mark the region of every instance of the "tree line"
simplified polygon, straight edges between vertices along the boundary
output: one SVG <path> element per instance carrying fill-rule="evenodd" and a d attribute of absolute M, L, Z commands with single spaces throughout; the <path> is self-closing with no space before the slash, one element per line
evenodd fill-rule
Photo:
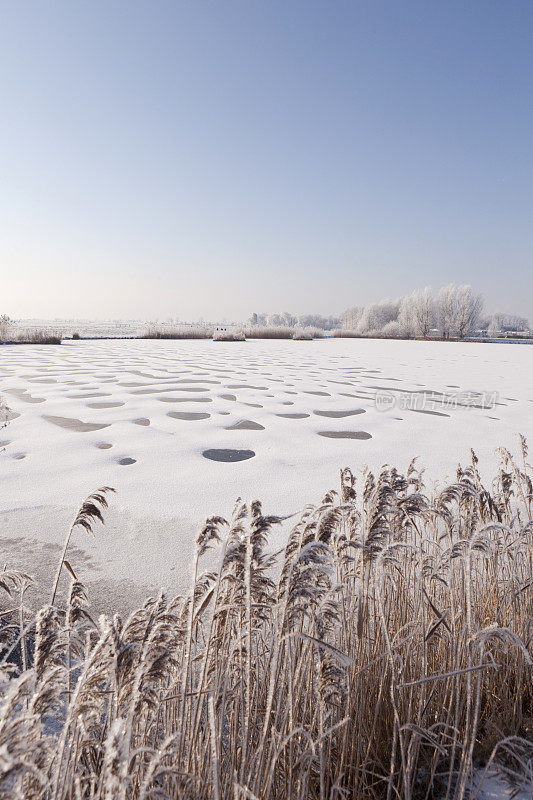
<path fill-rule="evenodd" d="M 284 327 L 312 327 L 324 330 L 341 330 L 348 334 L 370 337 L 464 339 L 477 334 L 495 337 L 511 332 L 524 333 L 530 331 L 527 318 L 507 313 L 498 312 L 491 315 L 483 315 L 484 300 L 481 294 L 474 291 L 470 285 L 458 285 L 450 283 L 434 294 L 430 287 L 415 290 L 410 294 L 392 300 L 388 299 L 349 308 L 339 317 L 311 314 L 296 316 L 288 312 L 273 314 L 253 314 L 248 321 L 249 326 Z"/>

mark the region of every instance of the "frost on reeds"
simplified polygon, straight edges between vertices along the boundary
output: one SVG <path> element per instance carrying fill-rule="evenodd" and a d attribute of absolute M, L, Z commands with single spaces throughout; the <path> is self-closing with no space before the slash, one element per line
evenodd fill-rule
<path fill-rule="evenodd" d="M 53 329 L 23 328 L 14 326 L 10 326 L 7 335 L 4 339 L 0 339 L 0 343 L 11 344 L 47 344 L 58 345 L 62 343 L 62 333 Z"/>
<path fill-rule="evenodd" d="M 141 338 L 152 339 L 210 339 L 213 335 L 214 327 L 207 325 L 179 325 L 172 327 L 157 327 L 153 326 L 149 328 L 142 334 Z"/>
<path fill-rule="evenodd" d="M 306 327 L 298 326 L 293 327 L 289 326 L 272 326 L 254 325 L 243 329 L 247 339 L 312 339 L 324 337 L 324 331 L 315 327 L 309 326 Z"/>
<path fill-rule="evenodd" d="M 430 498 L 414 461 L 405 475 L 386 465 L 377 475 L 367 471 L 358 486 L 349 468 L 341 472 L 340 487 L 297 516 L 282 553 L 272 553 L 268 537 L 280 518 L 264 515 L 259 502 L 237 502 L 231 519 L 209 518 L 198 534 L 189 592 L 181 596 L 150 599 L 127 619 L 102 617 L 95 623 L 73 565 L 67 564 L 73 585 L 64 597 L 61 583 L 53 604 L 40 610 L 32 624 L 19 613 L 29 578 L 5 571 L 0 586 L 7 600 L 1 631 L 0 797 L 32 800 L 140 800 L 182 798 L 189 800 L 320 800 L 432 798 L 463 800 L 496 760 L 512 785 L 530 787 L 533 776 L 532 722 L 533 572 L 532 485 L 524 440 L 519 463 L 501 448 L 499 469 L 490 488 L 482 483 L 475 454 L 469 467 L 458 470 L 456 482 Z M 100 519 L 105 497 L 100 490 L 83 505 L 75 525 Z M 25 630 L 28 643 L 23 660 L 13 656 Z M 69 535 L 60 562 L 65 566 Z"/>

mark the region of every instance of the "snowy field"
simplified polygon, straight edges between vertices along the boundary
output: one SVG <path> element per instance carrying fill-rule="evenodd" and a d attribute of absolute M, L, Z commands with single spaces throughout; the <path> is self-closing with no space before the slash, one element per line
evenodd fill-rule
<path fill-rule="evenodd" d="M 13 413 L 9 426 L 0 432 L 0 511 L 4 563 L 30 571 L 41 587 L 50 584 L 65 531 L 80 501 L 95 488 L 106 484 L 115 488 L 104 528 L 97 527 L 95 539 L 76 531 L 70 561 L 88 587 L 94 608 L 104 610 L 111 602 L 124 612 L 160 585 L 177 592 L 187 579 L 196 528 L 207 514 L 230 515 L 237 496 L 261 498 L 266 513 L 291 514 L 337 485 L 340 467 L 349 466 L 358 475 L 366 464 L 377 469 L 384 461 L 405 469 L 415 454 L 428 470 L 427 479 L 453 480 L 458 461 L 467 463 L 472 445 L 484 466 L 497 467 L 494 448 L 501 444 L 515 450 L 519 431 L 533 441 L 533 347 L 514 345 L 329 339 L 303 342 L 269 340 L 227 343 L 207 341 L 138 341 L 65 342 L 60 346 L 5 346 L 0 349 L 0 391 Z M 34 602 L 45 599 L 34 591 Z"/>

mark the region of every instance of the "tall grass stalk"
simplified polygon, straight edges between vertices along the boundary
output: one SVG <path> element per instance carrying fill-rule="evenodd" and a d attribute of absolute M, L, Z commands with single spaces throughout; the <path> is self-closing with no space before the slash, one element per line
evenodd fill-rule
<path fill-rule="evenodd" d="M 8 599 L 0 630 L 4 653 L 0 676 L 0 795 L 7 800 L 139 800 L 181 798 L 188 800 L 380 800 L 448 798 L 458 800 L 477 795 L 485 764 L 487 773 L 497 761 L 505 778 L 531 792 L 533 777 L 533 572 L 532 484 L 526 444 L 522 439 L 520 464 L 503 448 L 500 467 L 489 488 L 481 482 L 476 455 L 453 484 L 430 497 L 413 463 L 405 475 L 387 466 L 377 474 L 366 471 L 359 487 L 350 470 L 342 470 L 340 487 L 297 516 L 282 554 L 272 552 L 268 539 L 281 518 L 264 515 L 260 503 L 237 501 L 230 521 L 210 517 L 198 533 L 190 589 L 184 596 L 150 598 L 125 621 L 117 617 L 92 620 L 85 592 L 69 563 L 72 585 L 65 595 L 60 580 L 73 529 L 102 519 L 108 489 L 94 493 L 83 504 L 67 534 L 49 606 L 41 609 L 33 623 L 32 644 L 18 657 L 13 645 L 26 631 L 22 608 L 29 579 L 7 571 L 0 574 L 0 589 Z M 212 567 L 217 549 L 220 565 Z"/>

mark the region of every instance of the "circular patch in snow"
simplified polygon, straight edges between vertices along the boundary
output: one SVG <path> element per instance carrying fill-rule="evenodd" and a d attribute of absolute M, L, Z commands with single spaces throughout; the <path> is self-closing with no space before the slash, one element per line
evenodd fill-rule
<path fill-rule="evenodd" d="M 176 419 L 193 421 L 198 420 L 202 420 L 206 419 L 210 417 L 210 413 L 196 412 L 168 412 L 168 416 Z"/>
<path fill-rule="evenodd" d="M 120 407 L 125 405 L 125 403 L 121 401 L 103 401 L 101 402 L 92 402 L 87 404 L 88 407 L 95 409 L 106 409 L 111 408 Z"/>
<path fill-rule="evenodd" d="M 343 439 L 351 439 L 366 440 L 372 438 L 371 434 L 367 432 L 363 431 L 321 431 L 317 434 L 326 438 Z"/>
<path fill-rule="evenodd" d="M 220 462 L 235 462 L 247 460 L 255 456 L 255 452 L 250 450 L 218 449 L 210 449 L 203 451 L 202 455 L 207 459 Z"/>
<path fill-rule="evenodd" d="M 136 459 L 134 459 L 130 457 L 126 457 L 119 459 L 117 463 L 120 465 L 130 465 L 136 463 Z"/>
<path fill-rule="evenodd" d="M 265 430 L 264 426 L 258 423 L 251 420 L 244 419 L 239 421 L 232 425 L 226 428 L 226 430 Z"/>
<path fill-rule="evenodd" d="M 350 416 L 357 415 L 365 413 L 365 409 L 359 408 L 357 409 L 344 411 L 322 410 L 315 410 L 313 413 L 316 415 L 331 418 L 342 418 Z"/>

